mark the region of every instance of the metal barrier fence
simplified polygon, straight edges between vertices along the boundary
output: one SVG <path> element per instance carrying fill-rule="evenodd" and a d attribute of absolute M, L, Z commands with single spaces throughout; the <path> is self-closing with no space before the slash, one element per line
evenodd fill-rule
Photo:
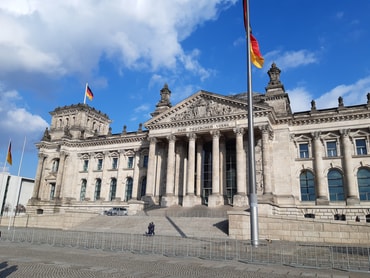
<path fill-rule="evenodd" d="M 236 260 L 248 263 L 259 263 L 296 266 L 297 267 L 309 267 L 331 269 L 340 269 L 344 270 L 370 272 L 370 247 L 357 247 L 311 244 L 276 241 L 272 242 L 264 241 L 256 248 L 247 241 L 219 238 L 200 238 L 190 237 L 186 238 L 166 236 L 147 236 L 135 234 L 110 233 L 75 231 L 52 230 L 46 229 L 18 229 L 0 230 L 0 241 L 21 242 L 32 244 L 46 244 L 52 246 L 94 249 L 117 252 L 128 252 L 148 254 L 156 254 L 170 256 L 195 257 L 212 260 Z"/>

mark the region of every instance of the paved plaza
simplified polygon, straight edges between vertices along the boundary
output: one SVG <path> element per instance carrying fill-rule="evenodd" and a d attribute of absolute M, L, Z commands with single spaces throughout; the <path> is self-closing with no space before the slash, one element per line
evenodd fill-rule
<path fill-rule="evenodd" d="M 330 270 L 297 268 L 286 266 L 249 264 L 236 261 L 216 261 L 185 257 L 167 257 L 158 255 L 138 254 L 127 252 L 109 252 L 100 250 L 54 247 L 46 245 L 31 245 L 27 243 L 15 243 L 0 241 L 0 278 L 26 277 L 30 278 L 37 277 L 59 278 L 107 277 L 152 277 L 156 278 L 173 277 L 223 277 L 227 278 L 246 277 L 267 277 L 271 278 L 278 277 L 347 277 L 356 278 L 369 277 L 368 273 L 347 272 L 336 270 Z"/>

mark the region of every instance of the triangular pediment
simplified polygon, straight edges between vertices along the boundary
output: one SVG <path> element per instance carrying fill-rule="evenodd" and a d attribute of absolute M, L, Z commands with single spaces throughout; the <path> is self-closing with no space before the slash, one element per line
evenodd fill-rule
<path fill-rule="evenodd" d="M 229 121 L 247 117 L 247 103 L 243 100 L 237 99 L 232 97 L 224 96 L 204 91 L 200 91 L 186 99 L 164 112 L 152 118 L 152 119 L 145 123 L 145 127 L 149 129 L 155 126 L 175 126 L 191 124 L 213 123 L 220 122 L 227 120 Z M 261 105 L 254 105 L 254 111 L 266 111 L 270 110 L 269 107 Z"/>

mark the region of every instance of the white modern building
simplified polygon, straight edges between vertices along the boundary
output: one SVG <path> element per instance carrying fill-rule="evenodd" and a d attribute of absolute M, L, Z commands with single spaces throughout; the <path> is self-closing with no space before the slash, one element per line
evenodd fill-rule
<path fill-rule="evenodd" d="M 23 209 L 25 209 L 29 199 L 33 196 L 32 195 L 34 184 L 34 179 L 17 176 L 11 175 L 5 171 L 0 174 L 0 191 L 1 211 L 0 215 L 4 217 L 14 215 L 18 203 L 18 208 L 17 212 L 22 213 L 27 212 Z"/>
<path fill-rule="evenodd" d="M 149 206 L 169 207 L 174 206 L 191 207 L 201 205 L 212 207 L 227 205 L 248 209 L 248 119 L 247 94 L 223 95 L 201 90 L 175 105 L 170 104 L 171 91 L 166 84 L 160 91 L 160 99 L 153 110 L 152 117 L 135 131 L 127 131 L 125 127 L 120 133 L 112 134 L 109 116 L 85 104 L 79 104 L 56 108 L 52 113 L 51 124 L 38 144 L 39 159 L 33 194 L 28 204 L 28 209 L 36 213 L 50 213 L 68 210 L 100 211 L 108 206 L 117 205 L 126 206 L 136 210 Z M 253 93 L 256 180 L 256 189 L 260 212 L 269 215 L 294 215 L 298 217 L 313 217 L 323 219 L 354 219 L 358 217 L 365 219 L 370 213 L 370 94 L 364 93 L 364 103 L 348 107 L 340 96 L 337 106 L 327 109 L 317 109 L 313 100 L 309 111 L 292 113 L 289 98 L 280 79 L 280 69 L 273 63 L 268 72 L 269 80 L 264 93 Z"/>

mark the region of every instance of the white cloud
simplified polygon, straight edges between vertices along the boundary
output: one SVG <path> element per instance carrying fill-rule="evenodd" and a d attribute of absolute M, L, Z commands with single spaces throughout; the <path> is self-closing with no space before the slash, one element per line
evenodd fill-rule
<path fill-rule="evenodd" d="M 175 69 L 179 67 L 195 74 L 203 79 L 209 76 L 210 72 L 199 64 L 198 59 L 200 54 L 196 49 L 186 53 L 181 45 L 181 41 L 187 38 L 195 28 L 206 21 L 216 19 L 221 5 L 227 6 L 231 4 L 235 4 L 238 0 L 189 0 L 175 1 L 161 0 L 153 1 L 139 0 L 95 1 L 91 0 L 77 1 L 1 0 L 0 5 L 0 26 L 7 26 L 0 29 L 0 73 L 9 76 L 15 71 L 39 73 L 51 75 L 58 77 L 68 74 L 77 74 L 87 75 L 97 68 L 101 58 L 106 57 L 115 62 L 120 61 L 117 70 L 124 68 L 155 70 L 159 68 Z"/>
<path fill-rule="evenodd" d="M 286 92 L 287 94 L 288 92 L 292 110 L 293 112 L 306 111 L 310 109 L 311 105 L 312 97 L 311 93 L 308 92 L 306 88 L 302 87 L 298 87 L 291 90 L 287 90 Z"/>
<path fill-rule="evenodd" d="M 23 101 L 17 91 L 5 91 L 1 90 L 0 93 L 0 128 L 2 135 L 0 139 L 0 145 L 4 146 L 7 142 L 8 138 L 18 138 L 23 138 L 26 136 L 35 140 L 40 140 L 42 133 L 48 124 L 41 116 L 33 114 L 25 108 L 21 106 L 25 106 L 21 103 Z"/>
<path fill-rule="evenodd" d="M 318 109 L 323 108 L 338 107 L 338 98 L 341 96 L 343 99 L 345 107 L 349 105 L 354 105 L 366 103 L 367 99 L 366 100 L 366 95 L 370 90 L 370 76 L 364 78 L 359 80 L 353 84 L 345 85 L 344 84 L 336 86 L 336 87 L 319 97 L 316 101 L 317 107 Z"/>
<path fill-rule="evenodd" d="M 278 50 L 272 51 L 266 54 L 265 57 L 265 63 L 269 65 L 275 62 L 280 68 L 284 68 L 284 70 L 285 70 L 302 66 L 318 62 L 317 54 L 314 53 L 304 49 L 300 50 L 294 51 L 285 51 L 285 52 Z"/>

